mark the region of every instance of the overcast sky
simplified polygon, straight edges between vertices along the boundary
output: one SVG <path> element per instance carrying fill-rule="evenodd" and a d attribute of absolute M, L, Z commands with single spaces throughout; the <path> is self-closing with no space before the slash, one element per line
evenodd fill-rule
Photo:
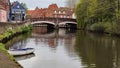
<path fill-rule="evenodd" d="M 65 6 L 67 0 L 10 0 L 11 2 L 16 1 L 22 2 L 26 3 L 28 8 L 30 9 L 34 9 L 37 5 L 39 8 L 44 8 L 48 7 L 49 3 L 50 4 L 56 3 L 59 7 L 61 7 Z"/>

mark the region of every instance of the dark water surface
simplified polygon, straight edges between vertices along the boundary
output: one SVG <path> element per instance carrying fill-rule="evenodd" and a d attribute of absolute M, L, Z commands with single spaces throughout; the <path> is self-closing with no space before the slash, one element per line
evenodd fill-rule
<path fill-rule="evenodd" d="M 38 27 L 34 27 L 33 32 L 32 30 L 32 35 L 26 39 L 21 40 L 14 43 L 13 44 L 9 49 L 14 48 L 14 49 L 19 48 L 23 48 L 30 47 L 35 48 L 35 52 L 32 54 L 24 56 L 16 57 L 16 60 L 25 68 L 120 68 L 120 38 L 114 37 L 108 36 L 110 35 L 105 35 L 95 34 L 87 32 L 81 31 L 67 30 L 61 29 L 58 31 L 54 30 L 50 30 L 48 31 L 47 29 Z"/>

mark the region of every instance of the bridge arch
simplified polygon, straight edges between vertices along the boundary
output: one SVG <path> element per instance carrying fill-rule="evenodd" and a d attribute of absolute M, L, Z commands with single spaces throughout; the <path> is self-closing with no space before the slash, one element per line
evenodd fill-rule
<path fill-rule="evenodd" d="M 69 21 L 66 21 L 59 23 L 59 26 L 60 28 L 64 27 L 73 28 L 77 28 L 77 23 L 75 22 Z"/>
<path fill-rule="evenodd" d="M 31 23 L 32 25 L 37 24 L 50 24 L 54 26 L 55 26 L 55 23 L 54 22 L 46 21 L 36 21 Z"/>

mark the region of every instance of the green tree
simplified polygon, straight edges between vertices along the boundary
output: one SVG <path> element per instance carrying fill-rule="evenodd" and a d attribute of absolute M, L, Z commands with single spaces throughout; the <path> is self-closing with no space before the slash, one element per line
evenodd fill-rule
<path fill-rule="evenodd" d="M 25 8 L 26 12 L 28 9 L 27 5 L 25 5 L 27 4 L 22 2 L 21 5 Z"/>
<path fill-rule="evenodd" d="M 120 29 L 119 25 L 120 23 L 120 0 L 80 0 L 78 4 L 76 6 L 75 11 L 77 19 L 78 24 L 78 28 L 85 29 L 89 27 L 89 30 L 93 24 L 95 28 L 93 29 L 96 29 L 97 27 L 98 31 L 100 27 L 100 29 L 104 29 L 103 31 L 110 29 L 108 30 L 111 31 L 116 32 L 120 31 L 120 30 L 117 29 Z M 118 28 L 115 28 L 116 27 Z"/>
<path fill-rule="evenodd" d="M 89 0 L 81 0 L 80 3 L 78 3 L 75 9 L 76 17 L 77 15 L 78 28 L 83 29 L 85 29 L 87 21 L 88 16 L 87 18 L 88 10 L 88 8 L 87 8 L 89 4 L 88 1 Z"/>

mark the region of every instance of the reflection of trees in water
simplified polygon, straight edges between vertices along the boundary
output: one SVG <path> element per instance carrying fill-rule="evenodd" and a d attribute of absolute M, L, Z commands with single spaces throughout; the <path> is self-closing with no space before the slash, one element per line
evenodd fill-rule
<path fill-rule="evenodd" d="M 117 68 L 119 68 L 120 60 L 119 60 L 120 58 L 119 53 L 120 53 L 119 49 L 120 51 L 120 45 L 119 47 L 120 42 L 119 44 L 120 39 L 112 37 L 104 36 L 102 36 L 94 34 L 87 33 L 82 31 L 78 31 L 77 34 L 75 49 L 77 53 L 80 57 L 82 60 L 83 67 L 84 66 L 88 66 L 88 68 L 92 67 L 99 68 L 115 68 L 117 65 Z"/>
<path fill-rule="evenodd" d="M 25 48 L 27 42 L 27 38 L 31 36 L 31 32 L 27 32 L 29 33 L 26 33 L 17 37 L 13 38 L 13 39 L 6 43 L 6 48 L 9 49 L 16 49 Z"/>
<path fill-rule="evenodd" d="M 72 29 L 68 28 L 67 30 L 66 28 L 66 32 L 67 34 L 72 33 L 76 33 L 77 30 L 76 29 Z"/>
<path fill-rule="evenodd" d="M 76 55 L 74 47 L 75 41 L 75 36 L 69 36 L 69 38 L 64 38 L 64 41 L 62 43 L 64 42 L 65 49 L 67 53 L 70 57 L 75 57 Z M 75 35 L 75 34 L 74 33 L 74 35 Z"/>
<path fill-rule="evenodd" d="M 25 40 L 21 40 L 23 41 L 20 41 L 16 43 L 11 47 L 9 48 L 12 49 L 19 49 L 27 47 L 26 46 L 27 41 Z"/>

